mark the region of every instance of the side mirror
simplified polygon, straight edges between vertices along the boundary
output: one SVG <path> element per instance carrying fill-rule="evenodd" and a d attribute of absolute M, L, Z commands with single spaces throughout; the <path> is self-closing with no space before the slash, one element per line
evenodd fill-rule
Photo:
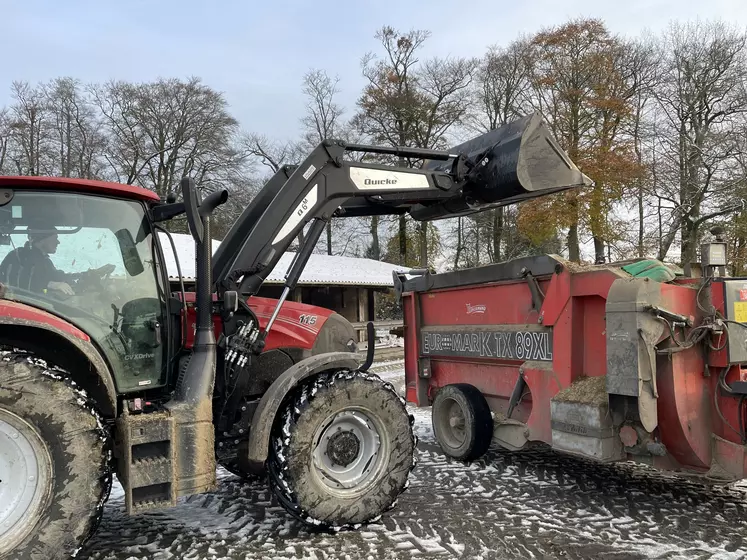
<path fill-rule="evenodd" d="M 225 291 L 223 299 L 224 308 L 227 312 L 234 313 L 238 310 L 238 293 L 235 291 Z"/>
<path fill-rule="evenodd" d="M 159 206 L 155 206 L 152 211 L 153 221 L 157 223 L 169 220 L 185 212 L 185 204 L 182 202 L 173 202 L 175 203 L 170 203 Z"/>
<path fill-rule="evenodd" d="M 136 276 L 140 274 L 144 271 L 144 267 L 139 255 L 135 242 L 129 230 L 124 228 L 117 231 L 115 235 L 118 241 L 120 249 L 123 259 L 125 268 L 131 276 Z"/>
<path fill-rule="evenodd" d="M 400 302 L 402 298 L 403 286 L 403 279 L 396 270 L 392 272 L 394 292 L 394 297 L 395 301 Z"/>
<path fill-rule="evenodd" d="M 422 276 L 427 275 L 430 273 L 430 269 L 426 268 L 416 268 L 415 269 L 411 269 L 405 273 L 412 276 Z"/>
<path fill-rule="evenodd" d="M 194 240 L 197 244 L 201 244 L 204 236 L 203 224 L 199 212 L 199 205 L 197 190 L 193 179 L 186 177 L 182 179 L 181 184 L 184 205 L 191 234 Z"/>
<path fill-rule="evenodd" d="M 239 305 L 238 294 L 236 291 L 225 291 L 223 297 L 223 305 L 222 314 L 225 322 L 226 321 L 230 320 L 234 315 L 238 309 Z"/>

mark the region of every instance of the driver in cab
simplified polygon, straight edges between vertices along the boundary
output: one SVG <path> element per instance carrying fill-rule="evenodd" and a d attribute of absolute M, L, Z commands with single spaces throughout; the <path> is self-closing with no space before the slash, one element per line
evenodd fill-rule
<path fill-rule="evenodd" d="M 87 274 L 94 274 L 101 276 L 113 272 L 115 266 L 110 264 L 82 273 L 67 273 L 56 268 L 49 256 L 55 253 L 59 244 L 59 239 L 55 228 L 44 227 L 47 231 L 28 234 L 28 240 L 25 245 L 10 252 L 0 264 L 0 281 L 8 285 L 38 293 L 46 293 L 50 290 L 69 295 L 76 295 L 70 284 Z"/>

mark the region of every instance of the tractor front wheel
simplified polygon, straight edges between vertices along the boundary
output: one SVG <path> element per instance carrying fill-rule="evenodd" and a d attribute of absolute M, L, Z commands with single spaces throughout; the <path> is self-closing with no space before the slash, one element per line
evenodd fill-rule
<path fill-rule="evenodd" d="M 340 371 L 321 374 L 306 382 L 287 399 L 276 420 L 268 463 L 268 473 L 271 485 L 280 502 L 291 514 L 308 524 L 329 529 L 341 529 L 372 521 L 394 506 L 399 495 L 407 488 L 409 475 L 415 464 L 414 454 L 416 442 L 412 429 L 412 418 L 407 412 L 404 402 L 391 385 L 376 376 L 355 371 Z"/>
<path fill-rule="evenodd" d="M 14 351 L 0 351 L 0 557 L 36 560 L 52 560 L 69 558 L 94 531 L 111 485 L 109 462 L 109 435 L 91 402 L 62 371 L 27 353 Z"/>

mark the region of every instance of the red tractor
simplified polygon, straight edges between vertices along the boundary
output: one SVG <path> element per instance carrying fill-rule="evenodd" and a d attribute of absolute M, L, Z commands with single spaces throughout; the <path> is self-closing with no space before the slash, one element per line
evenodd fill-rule
<path fill-rule="evenodd" d="M 544 444 L 559 452 L 601 462 L 636 461 L 703 480 L 730 482 L 747 477 L 747 278 L 725 277 L 726 246 L 715 229 L 715 241 L 702 244 L 702 277 L 693 277 L 653 259 L 583 266 L 553 255 L 530 257 L 465 270 L 407 278 L 396 275 L 395 288 L 402 296 L 405 318 L 406 399 L 417 406 L 431 406 L 434 435 L 445 453 L 466 462 L 481 457 L 492 444 L 513 451 Z"/>
<path fill-rule="evenodd" d="M 228 191 L 215 191 L 200 199 L 192 179 L 181 181 L 183 199 L 162 201 L 150 190 L 106 182 L 36 177 L 0 177 L 0 244 L 5 248 L 0 265 L 0 518 L 0 557 L 54 560 L 74 554 L 94 531 L 115 472 L 124 489 L 126 507 L 130 514 L 176 505 L 178 498 L 215 489 L 217 463 L 240 475 L 265 475 L 279 502 L 291 515 L 312 526 L 335 529 L 367 523 L 392 507 L 408 482 L 416 443 L 404 400 L 391 385 L 366 372 L 374 357 L 372 340 L 364 364 L 358 363 L 352 327 L 337 314 L 285 301 L 331 217 L 408 213 L 420 220 L 475 212 L 506 200 L 521 200 L 588 183 L 552 140 L 539 116 L 529 116 L 487 134 L 456 152 L 367 146 L 323 141 L 299 166 L 283 168 L 264 186 L 213 253 L 211 245 L 211 213 L 227 200 Z M 169 285 L 161 239 L 170 237 L 162 224 L 185 213 L 196 248 L 196 292 Z M 278 301 L 257 298 L 258 289 L 303 227 L 306 232 Z M 380 159 L 404 156 L 428 160 L 421 168 L 396 168 Z M 346 161 L 348 152 L 378 153 L 380 164 Z"/>

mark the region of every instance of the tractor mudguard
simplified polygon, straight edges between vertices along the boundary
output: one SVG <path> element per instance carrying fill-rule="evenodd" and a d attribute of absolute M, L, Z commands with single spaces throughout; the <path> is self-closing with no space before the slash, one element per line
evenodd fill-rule
<path fill-rule="evenodd" d="M 331 352 L 312 356 L 301 361 L 290 367 L 275 380 L 261 399 L 253 416 L 246 453 L 240 453 L 239 462 L 244 472 L 262 473 L 268 455 L 270 436 L 277 412 L 286 396 L 304 379 L 321 372 L 334 369 L 355 369 L 359 367 L 359 362 L 351 352 Z"/>
<path fill-rule="evenodd" d="M 41 358 L 48 359 L 76 376 L 72 379 L 96 401 L 100 411 L 106 417 L 115 417 L 117 412 L 116 390 L 113 378 L 107 364 L 86 333 L 61 318 L 42 310 L 17 302 L 3 300 L 0 304 L 0 345 L 28 349 Z"/>

